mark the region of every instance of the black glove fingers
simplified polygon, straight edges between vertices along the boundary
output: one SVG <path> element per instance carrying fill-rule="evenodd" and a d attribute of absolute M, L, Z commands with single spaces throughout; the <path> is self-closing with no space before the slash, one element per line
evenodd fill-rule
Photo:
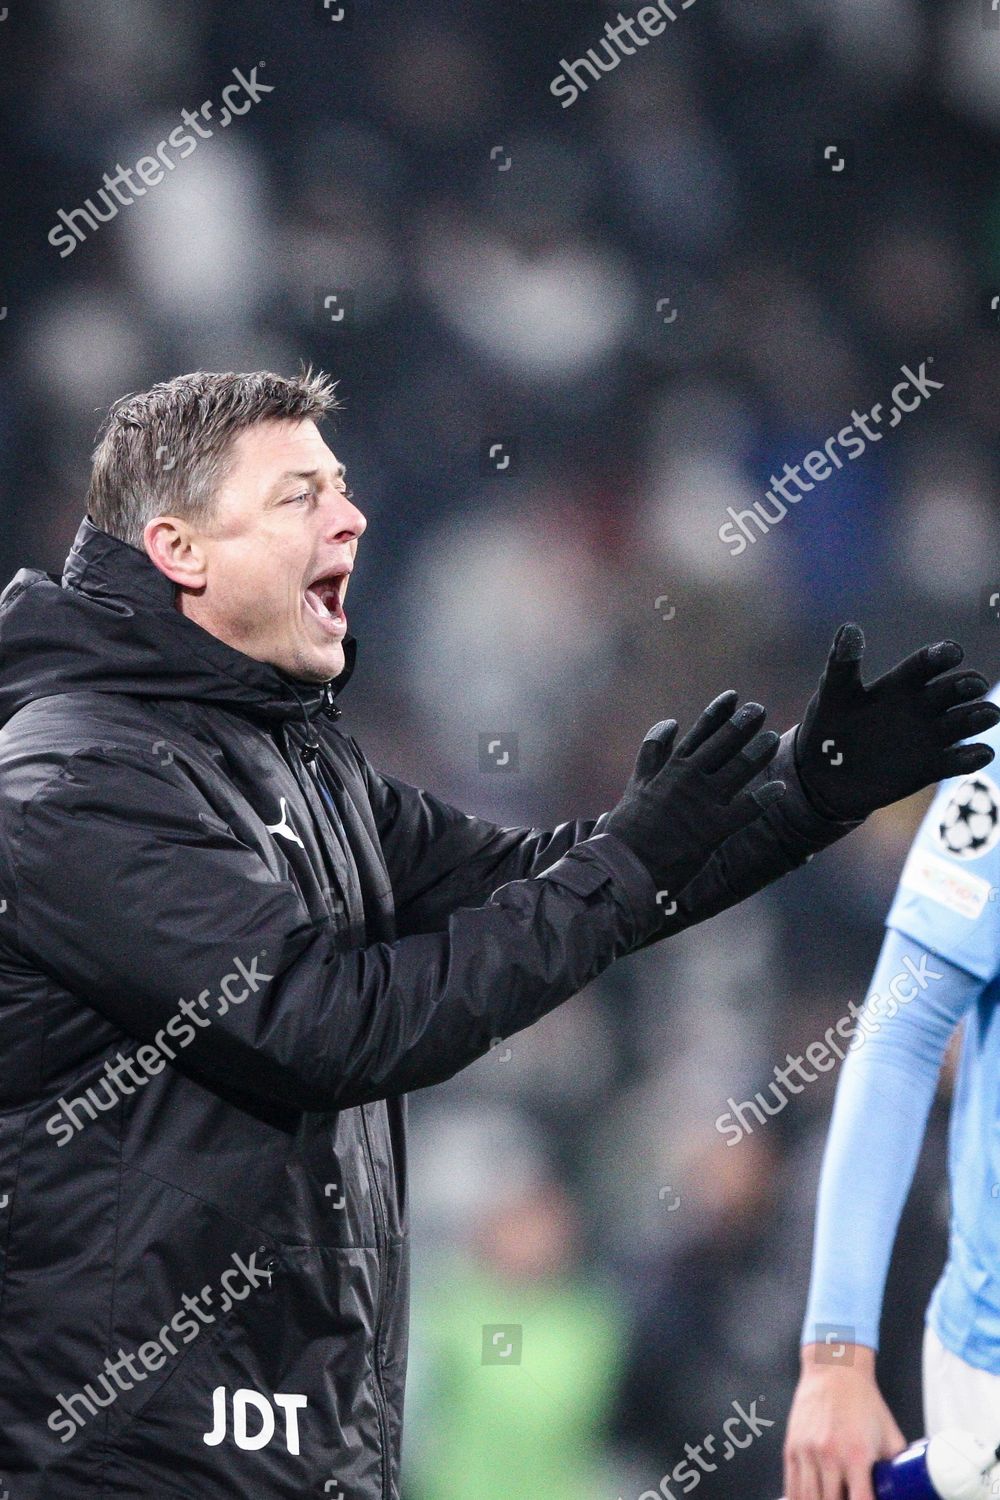
<path fill-rule="evenodd" d="M 689 756 L 711 736 L 720 726 L 731 718 L 736 708 L 738 696 L 734 690 L 727 690 L 712 701 L 702 713 L 692 727 L 676 746 L 675 755 L 680 758 Z"/>
<path fill-rule="evenodd" d="M 979 743 L 974 745 L 964 745 L 945 750 L 941 756 L 941 769 L 937 780 L 945 780 L 956 776 L 965 775 L 983 769 L 993 761 L 994 753 L 989 746 Z"/>
<path fill-rule="evenodd" d="M 958 704 L 967 703 L 983 697 L 989 688 L 988 681 L 979 673 L 959 668 L 948 672 L 929 683 L 924 694 L 924 700 L 933 713 L 942 713 Z"/>
<path fill-rule="evenodd" d="M 673 719 L 668 719 L 655 725 L 648 731 L 638 752 L 632 779 L 633 783 L 643 784 L 659 771 L 669 757 L 671 746 L 677 731 L 678 723 Z"/>
<path fill-rule="evenodd" d="M 689 759 L 691 764 L 705 774 L 712 775 L 728 764 L 746 748 L 761 728 L 766 716 L 764 708 L 759 703 L 749 702 L 741 706 L 732 717 L 726 719 Z"/>
<path fill-rule="evenodd" d="M 888 686 L 912 689 L 922 687 L 947 669 L 958 667 L 964 657 L 964 651 L 956 641 L 944 640 L 926 646 L 908 656 L 871 685 L 870 691 Z"/>
<path fill-rule="evenodd" d="M 751 782 L 775 758 L 780 742 L 780 736 L 772 730 L 764 730 L 757 734 L 743 750 L 728 761 L 713 777 L 713 784 L 719 789 L 724 801 L 728 801 Z"/>
<path fill-rule="evenodd" d="M 808 706 L 795 737 L 795 760 L 805 791 L 827 816 L 854 820 L 945 777 L 990 764 L 990 749 L 957 746 L 1000 721 L 981 700 L 988 685 L 980 674 L 963 667 L 964 651 L 952 640 L 936 641 L 910 654 L 875 681 L 843 696 L 829 690 L 838 657 L 857 656 L 857 640 L 851 627 L 841 627 L 822 682 Z"/>
<path fill-rule="evenodd" d="M 955 745 L 960 741 L 988 731 L 1000 721 L 1000 708 L 993 704 L 981 701 L 963 704 L 942 715 L 936 728 L 936 742 L 943 747 Z"/>
<path fill-rule="evenodd" d="M 820 684 L 821 695 L 829 703 L 848 699 L 861 688 L 861 663 L 865 642 L 863 633 L 858 625 L 848 622 L 839 627 L 834 637 Z"/>
<path fill-rule="evenodd" d="M 748 783 L 757 781 L 776 753 L 780 738 L 772 732 L 758 733 L 765 713 L 759 704 L 745 704 L 734 716 L 735 694 L 725 694 L 707 709 L 693 732 L 695 738 L 714 722 L 716 727 L 688 759 L 667 753 L 655 774 L 642 779 L 676 733 L 674 721 L 665 721 L 648 732 L 638 755 L 635 774 L 619 803 L 609 811 L 604 831 L 621 839 L 645 865 L 659 890 L 681 891 L 729 837 L 759 816 L 784 789 L 784 783 L 771 783 L 749 796 Z"/>

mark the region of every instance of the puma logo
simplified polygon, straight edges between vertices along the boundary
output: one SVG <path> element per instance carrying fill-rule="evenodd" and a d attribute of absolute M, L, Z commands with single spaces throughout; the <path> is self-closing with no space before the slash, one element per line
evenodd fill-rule
<path fill-rule="evenodd" d="M 281 797 L 280 802 L 281 819 L 274 825 L 265 825 L 268 831 L 285 838 L 297 844 L 304 849 L 304 845 L 301 839 L 289 823 L 287 809 L 287 798 Z"/>

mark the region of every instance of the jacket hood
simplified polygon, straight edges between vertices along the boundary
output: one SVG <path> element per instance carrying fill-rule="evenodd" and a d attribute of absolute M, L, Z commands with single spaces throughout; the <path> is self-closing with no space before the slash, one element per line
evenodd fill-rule
<path fill-rule="evenodd" d="M 143 552 L 97 528 L 88 517 L 83 520 L 66 561 L 62 577 L 32 569 L 19 569 L 0 595 L 0 726 L 35 699 L 77 691 L 96 691 L 144 697 L 208 701 L 271 723 L 299 715 L 309 730 L 311 717 L 321 709 L 334 718 L 341 714 L 332 701 L 352 675 L 357 643 L 349 632 L 344 638 L 345 666 L 339 676 L 324 684 L 296 680 L 278 668 L 240 653 L 185 616 L 175 606 L 176 587 Z"/>

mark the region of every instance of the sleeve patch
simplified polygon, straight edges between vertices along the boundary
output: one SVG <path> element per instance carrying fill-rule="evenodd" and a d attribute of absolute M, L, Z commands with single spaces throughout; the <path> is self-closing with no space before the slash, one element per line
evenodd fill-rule
<path fill-rule="evenodd" d="M 1000 790 L 992 779 L 983 772 L 977 772 L 959 782 L 946 802 L 930 831 L 940 847 L 955 859 L 972 860 L 986 856 L 1000 841 Z"/>
<path fill-rule="evenodd" d="M 976 920 L 982 913 L 987 902 L 996 899 L 997 891 L 988 881 L 931 853 L 925 848 L 915 846 L 908 857 L 902 873 L 900 884 L 970 920 Z"/>

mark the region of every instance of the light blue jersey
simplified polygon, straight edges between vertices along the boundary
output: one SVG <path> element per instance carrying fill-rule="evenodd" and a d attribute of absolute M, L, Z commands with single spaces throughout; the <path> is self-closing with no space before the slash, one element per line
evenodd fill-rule
<path fill-rule="evenodd" d="M 910 852 L 886 925 L 983 982 L 967 1012 L 951 1120 L 949 1155 L 951 1214 L 949 1260 L 929 1306 L 928 1320 L 946 1348 L 975 1366 L 1000 1374 L 1000 1008 L 996 1003 L 1000 995 L 1000 728 L 978 737 L 996 751 L 997 760 L 984 771 L 942 783 Z M 1000 701 L 996 687 L 991 701 Z"/>

